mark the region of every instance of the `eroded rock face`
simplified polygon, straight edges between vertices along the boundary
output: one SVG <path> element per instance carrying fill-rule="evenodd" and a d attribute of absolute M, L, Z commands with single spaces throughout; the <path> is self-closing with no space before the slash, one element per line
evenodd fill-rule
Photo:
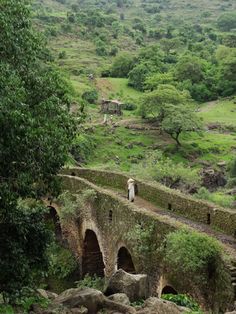
<path fill-rule="evenodd" d="M 106 295 L 109 295 L 117 293 L 123 293 L 127 295 L 131 302 L 132 302 L 139 299 L 144 299 L 147 297 L 148 293 L 148 286 L 147 275 L 141 274 L 136 275 L 130 274 L 126 272 L 121 269 L 119 269 L 110 279 L 108 285 L 107 292 L 106 290 Z"/>
<path fill-rule="evenodd" d="M 142 314 L 178 314 L 191 312 L 189 309 L 177 306 L 177 305 L 171 302 L 154 297 L 151 297 L 146 300 L 142 309 L 138 310 L 137 313 Z"/>

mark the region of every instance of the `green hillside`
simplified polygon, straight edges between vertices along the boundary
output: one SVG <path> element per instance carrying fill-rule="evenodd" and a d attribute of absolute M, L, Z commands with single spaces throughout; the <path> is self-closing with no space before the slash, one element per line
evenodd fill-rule
<path fill-rule="evenodd" d="M 225 162 L 224 175 L 231 181 L 229 168 L 235 154 L 236 122 L 236 108 L 234 96 L 236 92 L 236 40 L 234 31 L 236 27 L 236 3 L 232 0 L 225 1 L 209 0 L 194 1 L 160 0 L 156 1 L 122 0 L 105 1 L 36 0 L 33 6 L 35 24 L 45 34 L 53 57 L 56 63 L 66 74 L 75 90 L 73 112 L 80 112 L 81 105 L 85 109 L 84 125 L 73 146 L 70 162 L 83 164 L 92 167 L 126 171 L 165 183 L 165 177 L 171 176 L 172 167 L 179 168 L 176 175 L 180 177 L 180 185 L 176 187 L 184 191 L 189 190 L 188 184 L 193 185 L 196 180 L 200 182 L 202 169 L 213 167 L 217 173 L 223 171 L 217 164 Z M 109 116 L 107 126 L 102 123 L 104 118 L 100 111 L 100 102 L 102 98 L 118 99 L 126 104 L 121 117 L 114 116 L 111 123 Z M 176 148 L 175 136 L 168 131 L 176 123 L 176 119 L 180 119 L 184 131 L 179 136 L 181 146 Z M 167 110 L 167 118 L 161 121 L 159 107 L 167 108 L 173 102 L 182 105 L 172 112 Z M 161 176 L 155 175 L 160 169 L 149 164 L 152 159 L 161 161 L 165 170 Z M 201 132 L 188 132 L 194 123 L 198 123 L 196 119 L 201 120 Z M 214 187 L 215 193 L 228 193 L 221 188 Z M 194 119 L 186 129 L 190 117 Z M 231 206 L 232 198 L 225 204 Z M 143 172 L 143 164 L 148 168 Z M 202 186 L 198 183 L 196 191 Z M 88 78 L 92 73 L 93 79 Z"/>

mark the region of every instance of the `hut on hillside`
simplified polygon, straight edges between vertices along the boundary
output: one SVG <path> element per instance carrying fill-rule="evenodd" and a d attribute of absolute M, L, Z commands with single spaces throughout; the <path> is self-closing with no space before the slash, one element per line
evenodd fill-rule
<path fill-rule="evenodd" d="M 122 107 L 123 103 L 117 100 L 107 100 L 103 99 L 101 103 L 101 112 L 105 114 L 117 115 L 121 116 L 122 114 Z"/>

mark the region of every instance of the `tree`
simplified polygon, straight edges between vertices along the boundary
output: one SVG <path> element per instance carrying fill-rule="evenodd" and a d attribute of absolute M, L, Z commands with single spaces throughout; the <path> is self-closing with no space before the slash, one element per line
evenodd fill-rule
<path fill-rule="evenodd" d="M 223 31 L 231 31 L 231 30 L 236 28 L 236 12 L 228 12 L 230 13 L 225 13 L 220 16 L 217 21 L 218 28 Z"/>
<path fill-rule="evenodd" d="M 191 107 L 182 105 L 176 106 L 172 105 L 168 105 L 166 109 L 165 110 L 165 116 L 161 124 L 161 126 L 162 130 L 169 134 L 176 142 L 177 143 L 177 147 L 181 145 L 180 140 L 179 142 L 179 137 L 182 132 L 195 132 L 201 130 L 201 121 Z"/>
<path fill-rule="evenodd" d="M 203 60 L 199 59 L 198 57 L 192 56 L 183 56 L 179 61 L 176 66 L 175 72 L 176 78 L 180 81 L 189 80 L 193 83 L 197 83 L 203 80 L 204 78 L 204 65 Z"/>
<path fill-rule="evenodd" d="M 188 92 L 184 91 L 184 92 L 177 90 L 174 86 L 167 84 L 160 84 L 157 89 L 151 92 L 144 94 L 144 95 L 141 100 L 141 112 L 143 117 L 145 117 L 149 115 L 151 115 L 157 119 L 161 122 L 164 119 L 165 115 L 166 108 L 168 105 L 172 105 L 176 106 L 180 104 L 185 104 L 191 101 L 191 99 Z"/>
<path fill-rule="evenodd" d="M 216 58 L 219 64 L 218 83 L 218 88 L 222 96 L 228 96 L 233 95 L 236 91 L 236 48 L 223 47 L 219 47 L 216 52 Z"/>
<path fill-rule="evenodd" d="M 144 63 L 141 63 L 137 65 L 129 72 L 129 80 L 128 84 L 136 89 L 141 91 L 144 89 L 144 85 L 146 78 L 151 71 L 150 70 L 149 66 Z"/>
<path fill-rule="evenodd" d="M 0 220 L 1 224 L 0 233 L 0 292 L 11 293 L 18 291 L 24 286 L 32 283 L 35 273 L 46 269 L 46 250 L 49 239 L 48 233 L 43 221 L 45 208 L 38 200 L 47 193 L 56 193 L 59 179 L 55 176 L 64 164 L 72 141 L 74 126 L 68 111 L 71 99 L 71 88 L 63 77 L 48 61 L 48 52 L 43 47 L 43 39 L 32 28 L 30 17 L 30 12 L 27 0 L 2 0 L 0 4 L 0 107 L 0 126 L 1 130 L 0 149 Z M 22 202 L 21 200 L 35 199 L 36 201 L 26 206 L 29 201 Z"/>
<path fill-rule="evenodd" d="M 174 50 L 178 49 L 181 44 L 180 40 L 178 38 L 166 39 L 168 38 L 164 38 L 160 40 L 160 42 L 162 49 L 165 53 L 167 55 L 169 55 L 172 50 Z"/>
<path fill-rule="evenodd" d="M 111 76 L 114 77 L 119 77 L 124 78 L 122 77 L 127 77 L 129 72 L 130 72 L 134 65 L 134 60 L 133 56 L 129 56 L 131 55 L 127 53 L 123 53 L 123 54 L 118 55 L 115 59 L 111 67 Z"/>
<path fill-rule="evenodd" d="M 145 82 L 145 89 L 153 91 L 153 90 L 157 89 L 159 85 L 166 84 L 172 84 L 174 80 L 172 73 L 156 73 L 148 77 L 147 78 Z"/>

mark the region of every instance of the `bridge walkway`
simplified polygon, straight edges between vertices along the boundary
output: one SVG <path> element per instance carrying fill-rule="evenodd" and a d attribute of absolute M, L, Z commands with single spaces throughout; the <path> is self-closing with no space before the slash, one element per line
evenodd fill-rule
<path fill-rule="evenodd" d="M 153 212 L 166 217 L 170 217 L 175 220 L 184 224 L 198 231 L 206 234 L 217 239 L 218 240 L 224 245 L 228 252 L 232 254 L 236 257 L 236 239 L 233 237 L 222 233 L 222 232 L 215 230 L 209 225 L 192 221 L 192 220 L 182 217 L 174 213 L 173 211 L 164 209 L 158 207 L 152 203 L 138 196 L 136 196 L 133 204 L 140 208 Z M 117 196 L 122 198 L 127 200 L 127 196 L 125 192 L 121 190 L 115 189 L 110 188 L 112 187 L 102 187 L 109 191 L 111 191 L 117 195 Z"/>

